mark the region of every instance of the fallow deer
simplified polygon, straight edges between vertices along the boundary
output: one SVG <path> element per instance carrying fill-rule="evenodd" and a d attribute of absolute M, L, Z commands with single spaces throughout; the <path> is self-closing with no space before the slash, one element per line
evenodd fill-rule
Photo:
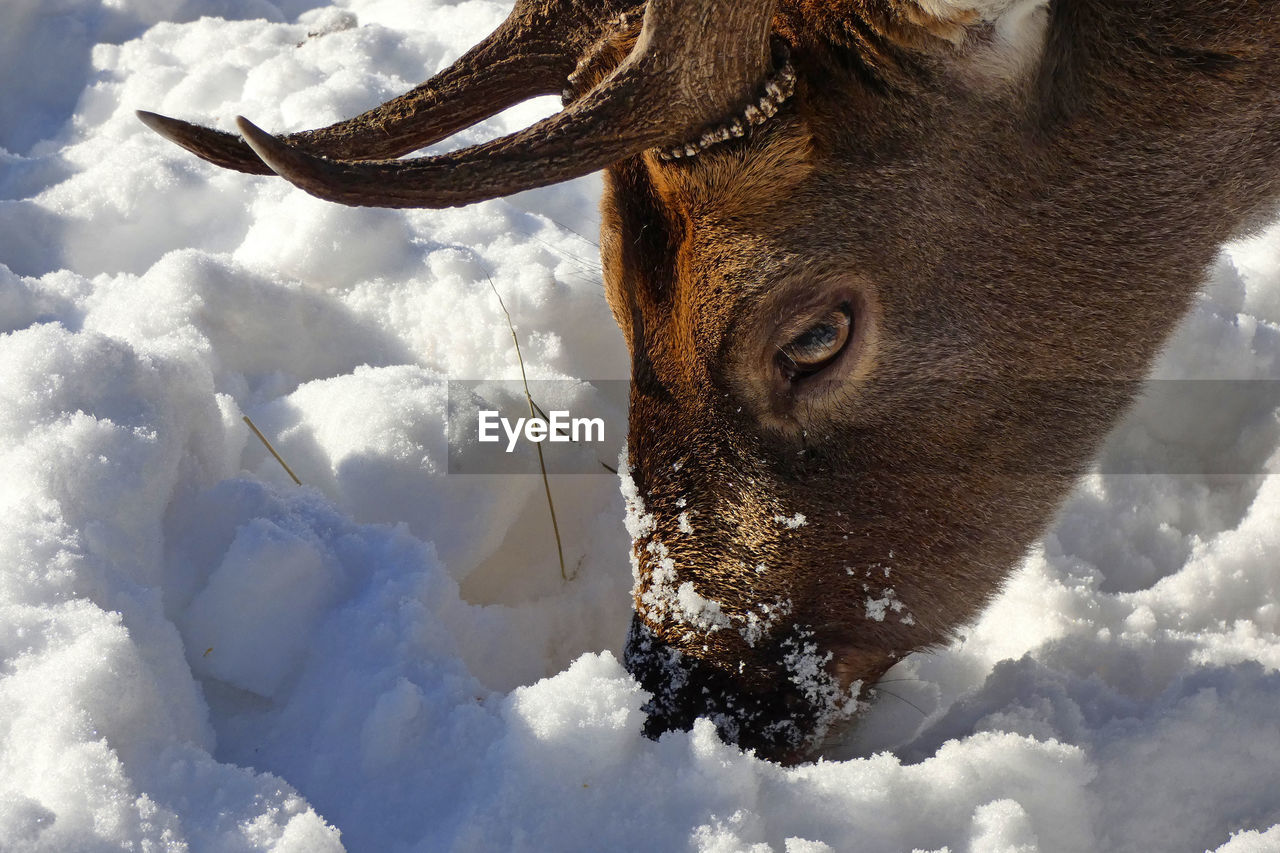
<path fill-rule="evenodd" d="M 458 206 L 606 169 L 601 245 L 607 298 L 632 354 L 629 446 L 624 482 L 633 547 L 635 609 L 624 662 L 651 694 L 646 732 L 653 737 L 708 715 L 726 739 L 786 763 L 811 758 L 864 690 L 905 654 L 944 641 L 990 601 L 1129 404 L 1155 355 L 1191 302 L 1220 244 L 1265 222 L 1280 200 L 1280 4 L 1258 0 L 647 0 L 519 0 L 507 21 L 472 51 L 419 87 L 353 120 L 275 139 L 241 118 L 241 138 L 143 112 L 145 123 L 210 162 L 249 173 L 278 174 L 316 196 L 345 204 L 390 207 Z M 529 97 L 563 91 L 565 110 L 517 134 L 441 156 L 396 160 Z"/>

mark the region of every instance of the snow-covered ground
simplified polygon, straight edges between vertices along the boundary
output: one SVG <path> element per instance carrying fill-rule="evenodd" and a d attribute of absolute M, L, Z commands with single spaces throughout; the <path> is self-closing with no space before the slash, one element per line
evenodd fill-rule
<path fill-rule="evenodd" d="M 611 476 L 561 477 L 553 482 L 571 579 L 562 581 L 537 478 L 445 476 L 445 378 L 517 378 L 519 367 L 490 276 L 510 308 L 533 377 L 587 380 L 626 378 L 625 348 L 603 301 L 595 246 L 597 178 L 452 211 L 382 212 L 325 205 L 278 181 L 217 171 L 147 131 L 132 115 L 140 107 L 228 128 L 238 112 L 275 131 L 313 126 L 355 113 L 418 82 L 497 24 L 506 3 L 470 0 L 3 0 L 0 20 L 0 850 L 556 851 L 1129 851 L 1280 851 L 1280 476 L 1280 432 L 1274 398 L 1222 404 L 1207 383 L 1190 430 L 1172 430 L 1167 401 L 1142 406 L 1100 470 L 1161 470 L 1172 453 L 1235 475 L 1096 475 L 1085 481 L 1002 597 L 960 643 L 901 663 L 841 759 L 785 770 L 721 744 L 708 724 L 654 743 L 640 737 L 642 694 L 619 664 L 630 583 L 622 501 Z M 1228 250 L 1157 372 L 1167 378 L 1280 378 L 1280 229 Z M 555 106 L 529 103 L 463 134 L 464 142 L 517 128 Z M 249 413 L 308 485 L 296 488 L 240 421 Z"/>

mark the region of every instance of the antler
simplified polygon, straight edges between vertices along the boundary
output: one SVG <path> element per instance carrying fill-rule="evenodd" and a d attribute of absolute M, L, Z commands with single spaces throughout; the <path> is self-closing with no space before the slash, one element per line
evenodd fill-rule
<path fill-rule="evenodd" d="M 317 155 L 340 159 L 377 159 L 398 157 L 432 144 L 526 99 L 560 92 L 580 53 L 604 22 L 637 0 L 520 0 L 503 24 L 449 67 L 408 92 L 358 116 L 326 127 L 282 136 L 286 143 Z M 203 159 L 223 167 L 253 174 L 274 174 L 238 136 L 145 111 L 136 114 L 150 128 Z"/>
<path fill-rule="evenodd" d="M 441 156 L 403 161 L 353 162 L 354 158 L 393 156 L 424 146 L 526 97 L 559 90 L 584 48 L 584 32 L 601 25 L 599 2 L 589 16 L 572 0 L 558 0 L 550 10 L 547 4 L 519 3 L 503 27 L 455 65 L 421 87 L 358 118 L 323 130 L 276 139 L 242 118 L 237 121 L 248 145 L 271 169 L 313 195 L 349 205 L 389 207 L 447 207 L 492 198 L 581 176 L 648 148 L 684 142 L 708 126 L 755 102 L 753 95 L 764 83 L 770 64 L 769 34 L 775 0 L 649 0 L 636 46 L 614 72 L 569 108 L 516 134 Z M 146 114 L 143 121 L 206 160 L 240 169 L 256 163 L 235 137 Z M 417 108 L 424 90 L 439 91 L 424 108 Z M 440 79 L 449 80 L 451 100 L 445 96 Z M 477 65 L 476 55 L 489 58 L 490 66 Z M 388 143 L 388 124 L 394 128 L 394 140 Z"/>

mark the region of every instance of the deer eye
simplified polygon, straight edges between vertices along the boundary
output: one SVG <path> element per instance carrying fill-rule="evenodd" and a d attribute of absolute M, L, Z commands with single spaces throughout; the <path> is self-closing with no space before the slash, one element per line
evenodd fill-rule
<path fill-rule="evenodd" d="M 850 306 L 846 303 L 833 310 L 779 349 L 778 364 L 787 379 L 795 380 L 816 374 L 833 362 L 846 346 L 851 337 L 852 313 Z"/>

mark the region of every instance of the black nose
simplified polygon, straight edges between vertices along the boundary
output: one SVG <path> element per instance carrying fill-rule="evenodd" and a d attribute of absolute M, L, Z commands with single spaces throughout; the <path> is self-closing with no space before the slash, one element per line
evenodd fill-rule
<path fill-rule="evenodd" d="M 791 763 L 802 759 L 819 733 L 816 709 L 784 673 L 762 685 L 748 685 L 747 680 L 732 673 L 738 662 L 709 662 L 696 659 L 665 643 L 638 617 L 633 617 L 624 653 L 624 665 L 652 697 L 643 709 L 648 714 L 643 733 L 654 740 L 667 731 L 688 731 L 699 716 L 711 719 L 722 739 L 770 760 Z"/>

